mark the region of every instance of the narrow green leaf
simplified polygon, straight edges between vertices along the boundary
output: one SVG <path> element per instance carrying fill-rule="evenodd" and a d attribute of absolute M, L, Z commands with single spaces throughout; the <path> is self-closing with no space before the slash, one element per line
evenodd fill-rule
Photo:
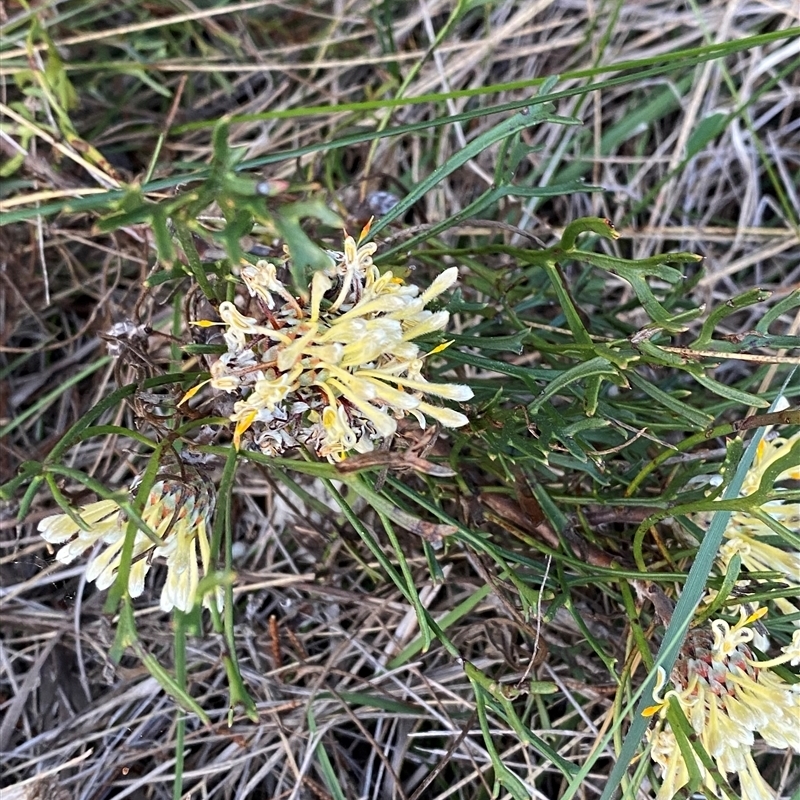
<path fill-rule="evenodd" d="M 528 337 L 528 331 L 524 330 L 512 335 L 488 337 L 484 336 L 472 336 L 447 333 L 447 339 L 452 341 L 456 346 L 475 347 L 487 352 L 508 352 L 519 354 L 523 351 L 525 341 Z"/>
<path fill-rule="evenodd" d="M 560 373 L 548 386 L 528 407 L 529 414 L 534 415 L 546 401 L 563 390 L 571 384 L 595 376 L 617 377 L 617 371 L 605 358 L 597 357 L 584 363 L 578 364 Z"/>
<path fill-rule="evenodd" d="M 213 302 L 218 299 L 213 288 L 210 283 L 204 266 L 201 261 L 193 240 L 191 231 L 183 224 L 177 221 L 173 221 L 175 231 L 175 235 L 183 250 L 188 262 L 188 268 L 200 288 L 207 299 Z"/>
<path fill-rule="evenodd" d="M 729 118 L 727 114 L 721 112 L 717 112 L 709 115 L 701 120 L 690 136 L 686 144 L 686 157 L 689 158 L 695 155 L 699 152 L 718 136 L 724 132 L 729 122 Z"/>
<path fill-rule="evenodd" d="M 713 335 L 721 321 L 738 310 L 763 301 L 770 297 L 772 293 L 757 289 L 751 289 L 727 301 L 712 311 L 702 326 L 700 333 L 690 347 L 697 349 L 706 348 L 712 340 Z"/>
<path fill-rule="evenodd" d="M 211 725 L 211 721 L 202 706 L 193 698 L 187 692 L 158 661 L 154 656 L 144 651 L 138 643 L 133 646 L 143 664 L 168 695 L 178 702 L 183 708 L 195 714 L 204 725 Z"/>
<path fill-rule="evenodd" d="M 706 429 L 713 421 L 713 416 L 697 410 L 691 406 L 679 400 L 657 386 L 652 382 L 641 375 L 632 371 L 627 376 L 633 385 L 652 398 L 660 405 L 673 412 L 678 418 L 684 421 L 694 428 Z"/>
<path fill-rule="evenodd" d="M 66 391 L 111 362 L 111 356 L 102 356 L 92 360 L 78 372 L 68 377 L 58 384 L 49 392 L 34 402 L 26 410 L 21 412 L 0 428 L 0 439 L 5 437 L 32 417 L 39 414 L 55 400 L 62 396 Z"/>
<path fill-rule="evenodd" d="M 768 334 L 770 325 L 777 319 L 786 313 L 800 306 L 800 290 L 796 290 L 778 302 L 764 314 L 760 321 L 755 326 L 755 330 L 760 333 L 764 334 Z"/>
<path fill-rule="evenodd" d="M 463 664 L 466 675 L 476 689 L 476 696 L 480 690 L 484 692 L 496 701 L 499 707 L 495 709 L 497 714 L 503 717 L 519 737 L 530 745 L 568 777 L 572 776 L 576 771 L 575 765 L 567 761 L 535 734 L 522 722 L 514 708 L 512 701 L 522 695 L 522 690 L 507 684 L 502 684 L 492 680 L 470 662 L 464 659 Z"/>
<path fill-rule="evenodd" d="M 711 603 L 695 619 L 695 625 L 698 627 L 704 624 L 713 617 L 716 617 L 719 611 L 726 605 L 739 577 L 741 569 L 741 556 L 737 551 L 730 560 L 728 564 L 722 585 Z"/>
<path fill-rule="evenodd" d="M 114 664 L 119 664 L 125 651 L 129 647 L 133 647 L 137 641 L 137 630 L 133 613 L 132 607 L 128 598 L 125 598 L 120 608 L 116 628 L 114 641 L 109 651 L 109 657 Z"/>
<path fill-rule="evenodd" d="M 331 794 L 334 800 L 347 800 L 346 796 L 340 785 L 338 778 L 337 773 L 332 764 L 322 741 L 321 737 L 315 747 L 315 753 L 318 766 L 320 770 L 322 779 L 326 787 Z M 314 715 L 314 705 L 312 701 L 309 705 L 306 717 L 307 719 L 309 731 L 312 735 L 312 737 L 316 736 L 318 729 Z"/>
<path fill-rule="evenodd" d="M 453 625 L 468 614 L 491 594 L 492 589 L 489 585 L 484 585 L 455 607 L 439 618 L 437 622 L 441 630 L 446 631 Z M 396 669 L 405 664 L 417 655 L 422 649 L 424 642 L 421 635 L 406 646 L 388 665 L 388 669 Z"/>
<path fill-rule="evenodd" d="M 765 408 L 770 405 L 769 401 L 762 397 L 735 388 L 717 381 L 704 374 L 697 372 L 693 372 L 693 377 L 698 383 L 717 395 L 736 403 L 757 408 Z"/>
<path fill-rule="evenodd" d="M 478 156 L 497 142 L 540 122 L 547 116 L 548 111 L 538 106 L 526 108 L 479 135 L 433 171 L 428 177 L 424 179 L 386 215 L 373 226 L 371 234 L 372 239 L 385 227 L 396 219 L 401 218 L 423 196 L 446 177 L 472 159 Z"/>
<path fill-rule="evenodd" d="M 576 308 L 569 290 L 564 283 L 561 273 L 556 269 L 554 263 L 546 263 L 544 268 L 556 293 L 562 311 L 569 327 L 577 343 L 592 348 L 592 339 L 583 322 Z"/>
<path fill-rule="evenodd" d="M 422 653 L 427 652 L 430 648 L 432 641 L 431 631 L 427 623 L 428 619 L 428 614 L 421 601 L 415 584 L 413 575 L 402 548 L 389 519 L 386 515 L 379 513 L 380 518 L 401 569 L 407 588 L 407 593 L 415 610 L 423 641 Z"/>
<path fill-rule="evenodd" d="M 291 256 L 290 269 L 295 290 L 299 293 L 308 293 L 309 272 L 331 266 L 332 258 L 308 237 L 301 224 L 301 219 L 311 217 L 316 218 L 331 226 L 338 226 L 341 222 L 340 218 L 331 211 L 320 201 L 310 201 L 305 203 L 297 203 L 281 207 L 273 216 L 273 222 L 280 235 L 285 242 Z"/>
<path fill-rule="evenodd" d="M 506 767 L 496 750 L 491 734 L 491 730 L 486 712 L 486 697 L 482 689 L 477 683 L 473 682 L 476 710 L 485 745 L 494 770 L 494 785 L 492 793 L 493 797 L 497 796 L 500 786 L 504 787 L 512 796 L 516 800 L 529 800 L 530 793 L 520 779 Z"/>
<path fill-rule="evenodd" d="M 604 238 L 613 240 L 620 237 L 609 220 L 596 217 L 584 217 L 569 223 L 565 228 L 562 234 L 560 243 L 558 247 L 565 252 L 573 255 L 578 258 L 582 257 L 583 252 L 575 249 L 577 237 L 583 233 L 591 232 Z"/>

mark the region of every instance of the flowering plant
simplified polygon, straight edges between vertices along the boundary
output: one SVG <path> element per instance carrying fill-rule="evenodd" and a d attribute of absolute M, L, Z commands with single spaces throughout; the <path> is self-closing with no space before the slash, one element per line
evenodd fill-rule
<path fill-rule="evenodd" d="M 200 327 L 223 326 L 226 350 L 211 366 L 211 377 L 189 390 L 181 402 L 189 401 L 205 384 L 232 397 L 229 418 L 234 425 L 233 440 L 238 449 L 246 436 L 249 445 L 274 456 L 303 443 L 330 461 L 341 461 L 349 452 L 366 453 L 395 432 L 398 419 L 410 414 L 424 429 L 429 417 L 447 427 L 464 426 L 468 420 L 462 412 L 428 403 L 426 394 L 462 402 L 472 397 L 472 391 L 465 385 L 428 382 L 422 373 L 425 358 L 414 340 L 444 328 L 450 316 L 446 310 L 430 311 L 425 307 L 457 281 L 457 267 L 444 270 L 425 291 L 388 273 L 381 275 L 371 260 L 376 244 L 361 244 L 368 226 L 358 242 L 347 236 L 342 254 L 333 254 L 330 267 L 313 274 L 308 299 L 295 298 L 277 276 L 277 268 L 266 260 L 242 267 L 240 277 L 249 294 L 253 317 L 241 312 L 233 301 L 222 302 L 218 309 L 221 322 L 198 320 Z M 165 558 L 168 574 L 161 593 L 161 609 L 189 612 L 198 600 L 199 581 L 213 570 L 208 533 L 215 505 L 215 488 L 197 469 L 180 459 L 180 476 L 165 467 L 159 472 L 140 515 L 149 530 L 135 530 L 127 590 L 132 598 L 141 595 L 152 562 Z M 77 512 L 49 516 L 39 522 L 39 531 L 48 544 L 61 545 L 56 559 L 68 564 L 96 544 L 106 545 L 91 557 L 86 577 L 102 589 L 110 587 L 118 575 L 128 526 L 127 516 L 113 499 L 104 499 L 80 508 Z M 221 608 L 223 594 L 218 589 L 201 598 L 206 606 L 214 602 Z"/>
<path fill-rule="evenodd" d="M 744 511 L 733 512 L 725 534 L 725 542 L 720 549 L 719 558 L 722 568 L 726 571 L 732 558 L 738 554 L 744 567 L 750 572 L 775 571 L 781 575 L 781 581 L 790 586 L 800 587 L 800 553 L 785 550 L 764 540 L 768 537 L 775 536 L 775 530 L 764 520 L 768 519 L 792 531 L 800 531 L 800 503 L 796 500 L 787 500 L 779 496 L 787 490 L 778 486 L 777 497 L 762 505 L 758 516 Z M 792 480 L 800 482 L 800 431 L 788 438 L 778 437 L 760 440 L 753 464 L 748 472 L 741 490 L 742 496 L 748 496 L 760 490 L 766 475 L 778 469 L 778 474 L 771 478 L 773 485 Z M 797 459 L 789 459 L 782 470 L 778 464 L 779 459 L 784 459 L 797 449 Z M 796 610 L 787 603 L 785 611 L 790 612 Z"/>

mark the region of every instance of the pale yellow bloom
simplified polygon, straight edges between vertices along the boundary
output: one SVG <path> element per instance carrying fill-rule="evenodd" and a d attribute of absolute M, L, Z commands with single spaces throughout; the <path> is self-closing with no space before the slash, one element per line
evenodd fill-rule
<path fill-rule="evenodd" d="M 259 332 L 256 319 L 242 314 L 238 310 L 234 304 L 228 301 L 225 301 L 220 304 L 218 311 L 220 317 L 227 327 L 225 336 L 227 343 L 244 348 L 248 335 L 253 335 Z"/>
<path fill-rule="evenodd" d="M 453 384 L 436 384 L 420 379 L 405 378 L 393 375 L 390 379 L 397 384 L 421 393 L 431 394 L 453 400 L 465 401 L 473 396 L 472 390 L 465 385 Z M 355 376 L 367 376 L 379 379 L 388 380 L 380 370 L 374 369 L 363 369 L 356 372 Z"/>
<path fill-rule="evenodd" d="M 329 311 L 335 312 L 347 299 L 352 291 L 356 300 L 360 297 L 361 290 L 368 271 L 373 265 L 372 255 L 376 252 L 378 246 L 374 243 L 360 244 L 368 233 L 371 221 L 361 233 L 358 243 L 350 236 L 346 236 L 344 242 L 344 256 L 335 269 L 340 276 L 342 284 L 338 294 Z"/>
<path fill-rule="evenodd" d="M 648 739 L 650 746 L 650 757 L 660 768 L 662 781 L 658 792 L 655 800 L 670 800 L 677 795 L 680 790 L 689 783 L 690 777 L 689 769 L 672 730 L 667 727 L 648 730 Z M 715 793 L 716 787 L 712 776 L 703 766 L 698 756 L 694 760 L 698 772 L 703 776 L 703 786 Z"/>
<path fill-rule="evenodd" d="M 714 620 L 709 628 L 690 631 L 670 679 L 673 687 L 664 692 L 667 677 L 661 669 L 654 696 L 656 705 L 647 710 L 648 715 L 659 714 L 665 726 L 650 735 L 651 756 L 661 768 L 663 783 L 656 800 L 669 800 L 689 781 L 689 770 L 672 731 L 665 719 L 670 696 L 676 698 L 703 748 L 714 761 L 723 777 L 736 776 L 739 782 L 740 796 L 749 800 L 764 800 L 775 796 L 758 771 L 752 756 L 756 733 L 771 747 L 800 750 L 800 692 L 797 684 L 789 684 L 770 668 L 800 656 L 800 635 L 776 659 L 758 661 L 749 646 L 755 636 L 751 624 L 767 611 L 763 609 L 749 616 L 742 610 L 739 622 L 732 626 L 725 620 Z M 695 758 L 697 769 L 703 775 L 705 788 L 714 798 L 723 796 L 699 758 Z"/>
<path fill-rule="evenodd" d="M 82 529 L 68 514 L 59 514 L 46 517 L 39 521 L 38 529 L 43 538 L 50 544 L 65 544 L 56 555 L 58 561 L 68 564 L 100 540 L 108 543 L 115 542 L 119 527 L 118 517 L 120 510 L 118 505 L 112 500 L 103 500 L 83 506 L 78 514 L 85 524 L 86 530 Z"/>
<path fill-rule="evenodd" d="M 673 732 L 667 727 L 648 732 L 651 759 L 660 766 L 662 781 L 656 800 L 670 800 L 679 794 L 680 790 L 688 784 L 690 779 L 690 772 Z M 738 796 L 740 800 L 776 800 L 776 794 L 763 779 L 750 752 L 747 750 L 742 753 L 742 769 L 738 774 L 740 783 Z M 705 767 L 697 754 L 692 750 L 695 770 L 702 776 L 702 786 L 708 797 L 725 797 L 717 785 L 712 775 Z"/>
<path fill-rule="evenodd" d="M 420 298 L 424 307 L 433 299 L 440 295 L 455 284 L 458 278 L 458 267 L 450 267 L 438 275 L 434 280 L 430 287 L 424 290 Z"/>
<path fill-rule="evenodd" d="M 789 529 L 800 534 L 800 500 L 782 500 L 779 493 L 786 489 L 780 485 L 787 481 L 800 481 L 800 430 L 789 438 L 777 437 L 769 438 L 765 437 L 759 442 L 753 463 L 745 476 L 740 495 L 745 497 L 754 493 L 762 488 L 777 492 L 778 496 L 762 505 L 760 509 Z M 773 535 L 772 529 L 761 520 L 745 512 L 734 512 L 729 525 L 730 529 L 754 536 L 761 535 Z M 789 455 L 794 455 L 789 461 L 788 465 L 774 477 L 772 486 L 761 487 L 767 471 L 773 467 L 777 461 Z"/>
<path fill-rule="evenodd" d="M 719 557 L 725 568 L 734 554 L 738 554 L 742 561 L 742 565 L 751 572 L 772 571 L 781 573 L 788 579 L 787 583 L 800 584 L 800 553 L 791 552 L 766 543 L 757 538 L 738 531 L 734 527 L 726 531 L 726 540 L 720 548 Z"/>
<path fill-rule="evenodd" d="M 469 420 L 466 416 L 460 412 L 444 407 L 434 406 L 428 403 L 421 401 L 416 409 L 412 409 L 411 413 L 417 420 L 421 428 L 425 429 L 424 419 L 421 415 L 423 414 L 435 420 L 444 426 L 455 428 L 468 424 Z"/>
<path fill-rule="evenodd" d="M 282 447 L 304 442 L 334 462 L 351 451 L 366 452 L 395 433 L 398 419 L 410 413 L 423 427 L 430 418 L 451 429 L 469 423 L 463 412 L 432 405 L 425 397 L 439 397 L 462 403 L 473 397 L 467 385 L 429 382 L 422 375 L 424 357 L 414 339 L 444 329 L 450 316 L 447 311 L 428 311 L 425 306 L 451 287 L 459 275 L 456 267 L 445 269 L 424 291 L 389 274 L 381 275 L 371 260 L 377 245 L 363 242 L 368 226 L 358 239 L 346 237 L 343 252 L 330 267 L 312 274 L 308 301 L 296 300 L 278 280 L 276 268 L 266 262 L 242 267 L 241 276 L 251 295 L 260 301 L 260 314 L 250 304 L 250 317 L 229 302 L 219 305 L 228 352 L 211 366 L 211 386 L 234 396 L 233 412 L 226 411 L 234 425 L 234 443 L 238 447 L 249 430 L 247 440 L 270 454 L 279 454 Z M 187 392 L 184 402 L 195 395 L 199 386 Z M 275 297 L 287 300 L 276 308 Z"/>
<path fill-rule="evenodd" d="M 800 594 L 800 553 L 785 548 L 779 535 L 763 520 L 746 511 L 735 511 L 731 515 L 718 556 L 719 569 L 727 573 L 731 560 L 738 555 L 743 568 L 742 577 L 746 577 L 748 572 L 775 572 L 780 576 L 777 580 L 789 587 L 796 587 Z M 754 460 L 743 482 L 740 496 L 746 497 L 761 489 L 773 494 L 773 499 L 760 505 L 760 512 L 767 515 L 795 534 L 800 534 L 800 501 L 781 499 L 781 493 L 787 490 L 784 482 L 800 480 L 800 431 L 787 438 L 777 437 L 761 439 Z M 788 455 L 795 455 L 777 475 L 772 476 L 772 485 L 762 486 L 767 470 L 774 468 L 776 461 Z M 773 606 L 787 614 L 797 613 L 798 608 L 792 600 L 778 597 L 770 601 Z"/>
<path fill-rule="evenodd" d="M 208 381 L 213 388 L 230 393 L 238 390 L 241 384 L 241 377 L 228 371 L 228 367 L 221 359 L 212 365 L 211 372 L 212 378 Z"/>
<path fill-rule="evenodd" d="M 215 503 L 213 488 L 187 465 L 182 465 L 183 472 L 194 479 L 187 481 L 170 476 L 155 481 L 140 515 L 162 545 L 140 530 L 135 530 L 132 559 L 127 588 L 130 597 L 139 597 L 144 590 L 146 576 L 155 558 L 165 557 L 167 565 L 167 579 L 161 595 L 161 608 L 166 611 L 177 608 L 188 613 L 195 604 L 199 577 L 198 552 L 204 575 L 211 570 L 208 530 Z M 113 500 L 104 500 L 84 506 L 76 512 L 87 529 L 80 528 L 67 514 L 52 515 L 41 520 L 37 529 L 48 543 L 62 545 L 55 557 L 63 563 L 70 563 L 95 545 L 101 544 L 106 546 L 90 558 L 85 577 L 102 590 L 109 588 L 117 577 L 128 524 L 125 514 Z"/>
<path fill-rule="evenodd" d="M 785 658 L 788 659 L 791 666 L 800 666 L 800 628 L 794 630 L 792 642 L 783 648 L 782 649 Z"/>
<path fill-rule="evenodd" d="M 276 294 L 287 300 L 287 290 L 277 278 L 277 270 L 273 264 L 265 260 L 260 260 L 254 265 L 247 265 L 242 268 L 240 275 L 251 295 L 260 297 L 271 311 L 276 305 L 272 295 Z"/>
<path fill-rule="evenodd" d="M 153 555 L 165 557 L 167 565 L 167 578 L 161 594 L 160 606 L 163 611 L 170 611 L 174 607 L 186 613 L 194 607 L 200 575 L 198 559 L 202 565 L 204 575 L 210 571 L 210 549 L 207 526 L 209 521 L 209 515 L 201 506 L 205 499 L 192 494 L 182 497 L 176 494 L 173 498 L 177 504 L 170 515 L 172 529 L 163 546 L 156 548 Z"/>
<path fill-rule="evenodd" d="M 344 406 L 339 403 L 334 406 L 326 406 L 323 411 L 321 421 L 324 432 L 324 436 L 320 450 L 320 455 L 336 457 L 351 450 L 357 450 L 359 442 L 358 436 L 350 425 Z"/>
<path fill-rule="evenodd" d="M 742 496 L 751 494 L 759 489 L 765 471 L 781 458 L 790 453 L 792 449 L 800 445 L 800 431 L 787 438 L 778 436 L 769 439 L 765 437 L 759 442 L 755 458 L 743 484 L 741 492 Z M 800 452 L 797 452 L 796 458 L 776 477 L 776 483 L 785 480 L 800 480 Z"/>
<path fill-rule="evenodd" d="M 274 411 L 276 405 L 282 402 L 289 394 L 297 388 L 297 380 L 302 372 L 302 366 L 296 365 L 290 371 L 271 377 L 263 376 L 257 379 L 249 399 L 256 408 L 260 409 L 264 408 L 270 411 Z"/>

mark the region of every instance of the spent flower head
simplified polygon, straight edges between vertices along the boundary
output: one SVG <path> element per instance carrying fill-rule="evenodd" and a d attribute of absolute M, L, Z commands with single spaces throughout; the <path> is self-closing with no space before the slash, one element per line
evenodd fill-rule
<path fill-rule="evenodd" d="M 800 632 L 796 632 L 791 644 L 783 648 L 781 656 L 768 660 L 758 659 L 749 646 L 755 635 L 752 624 L 765 613 L 766 608 L 749 615 L 742 609 L 740 619 L 734 626 L 721 619 L 712 620 L 710 626 L 690 631 L 670 677 L 671 686 L 665 691 L 668 679 L 661 669 L 654 697 L 656 704 L 645 712 L 665 718 L 670 698 L 676 699 L 702 746 L 715 763 L 722 776 L 738 776 L 742 800 L 763 800 L 774 798 L 774 793 L 761 775 L 753 759 L 752 751 L 756 733 L 770 746 L 800 752 L 800 684 L 787 683 L 771 667 L 800 660 Z M 663 727 L 650 733 L 651 757 L 660 766 L 663 783 L 656 800 L 669 800 L 688 782 L 691 771 L 700 773 L 709 796 L 722 796 L 712 776 L 692 750 L 695 763 L 690 771 L 670 724 L 665 721 Z"/>
<path fill-rule="evenodd" d="M 208 536 L 216 500 L 214 486 L 193 466 L 181 462 L 179 474 L 173 474 L 173 469 L 162 469 L 149 492 L 141 513 L 142 519 L 156 536 L 156 541 L 138 528 L 134 534 L 132 561 L 128 578 L 128 592 L 131 597 L 139 597 L 144 590 L 146 577 L 154 560 L 161 558 L 166 561 L 167 577 L 161 593 L 160 606 L 165 612 L 176 608 L 187 613 L 195 605 L 200 577 L 211 572 L 211 560 Z M 39 522 L 37 530 L 48 543 L 61 546 L 56 555 L 58 561 L 68 564 L 96 545 L 102 546 L 91 556 L 86 573 L 87 580 L 94 582 L 99 589 L 108 589 L 117 577 L 128 526 L 127 516 L 114 500 L 106 499 L 83 506 L 75 512 L 82 522 L 82 527 L 68 514 L 59 514 L 46 517 Z M 204 597 L 204 605 L 221 602 L 221 593 Z"/>
<path fill-rule="evenodd" d="M 244 314 L 231 301 L 219 304 L 220 324 L 200 319 L 199 326 L 223 325 L 226 351 L 211 367 L 211 378 L 186 393 L 185 402 L 206 383 L 228 395 L 233 409 L 225 413 L 234 424 L 234 442 L 238 448 L 246 434 L 249 445 L 273 456 L 304 443 L 330 461 L 339 461 L 350 452 L 366 453 L 395 432 L 398 419 L 411 414 L 423 429 L 430 418 L 451 429 L 469 422 L 462 412 L 430 403 L 426 398 L 437 397 L 461 403 L 470 399 L 473 393 L 466 385 L 430 382 L 423 376 L 425 357 L 415 340 L 446 328 L 449 312 L 427 310 L 428 304 L 452 286 L 459 276 L 456 266 L 444 270 L 426 290 L 406 283 L 389 272 L 382 275 L 371 259 L 378 246 L 373 243 L 362 244 L 368 225 L 357 242 L 347 235 L 343 253 L 332 255 L 332 265 L 312 274 L 307 299 L 297 299 L 279 279 L 276 267 L 266 260 L 242 267 L 241 278 L 252 299 Z"/>

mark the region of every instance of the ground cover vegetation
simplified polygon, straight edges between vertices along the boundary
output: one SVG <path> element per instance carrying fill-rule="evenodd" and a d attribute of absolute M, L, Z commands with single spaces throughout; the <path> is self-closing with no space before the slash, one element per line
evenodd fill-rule
<path fill-rule="evenodd" d="M 513 798 L 800 798 L 800 355 L 800 48 L 800 18 L 794 2 L 464 2 L 211 3 L 70 0 L 0 6 L 1 282 L 0 746 L 2 798 Z"/>

